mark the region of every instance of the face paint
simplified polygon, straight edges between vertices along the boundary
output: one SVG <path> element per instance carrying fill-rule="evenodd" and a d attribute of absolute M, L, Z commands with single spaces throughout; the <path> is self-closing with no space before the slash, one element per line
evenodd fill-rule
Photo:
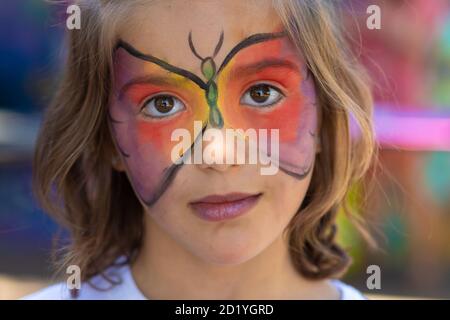
<path fill-rule="evenodd" d="M 150 206 L 155 203 L 167 188 L 182 164 L 171 162 L 171 150 L 176 142 L 171 142 L 171 134 L 175 129 L 182 128 L 189 130 L 195 141 L 201 137 L 194 135 L 193 122 L 198 121 L 204 123 L 202 133 L 207 125 L 218 128 L 249 129 L 278 129 L 280 134 L 279 167 L 287 173 L 298 178 L 306 176 L 311 168 L 314 157 L 314 136 L 316 129 L 316 113 L 313 84 L 305 65 L 284 33 L 257 34 L 244 39 L 231 50 L 218 69 L 214 60 L 224 41 L 222 32 L 211 57 L 199 56 L 189 33 L 188 43 L 193 54 L 199 61 L 203 78 L 150 55 L 144 54 L 123 41 L 119 42 L 114 58 L 115 91 L 109 111 L 110 122 L 117 146 L 124 158 L 133 186 L 143 202 Z"/>
<path fill-rule="evenodd" d="M 187 78 L 176 73 L 168 71 L 153 63 L 144 63 L 124 50 L 118 49 L 115 55 L 115 76 L 116 84 L 126 84 L 117 90 L 118 94 L 113 97 L 109 112 L 113 131 L 116 138 L 116 143 L 125 159 L 131 178 L 134 187 L 146 204 L 152 205 L 166 189 L 179 167 L 171 163 L 170 152 L 172 147 L 171 138 L 172 131 L 177 128 L 188 128 L 187 124 L 197 120 L 205 122 L 208 116 L 208 105 L 204 98 L 204 92 L 193 82 Z M 164 97 L 164 95 L 176 98 L 177 112 L 169 116 L 162 116 L 157 119 L 158 110 L 155 98 Z"/>
<path fill-rule="evenodd" d="M 239 51 L 221 71 L 218 82 L 219 92 L 226 92 L 220 96 L 219 103 L 228 127 L 246 130 L 250 128 L 259 129 L 279 129 L 279 167 L 285 172 L 300 179 L 309 174 L 315 154 L 314 149 L 317 115 L 314 86 L 306 65 L 300 58 L 286 36 L 255 44 L 243 50 Z M 243 94 L 250 89 L 262 91 L 267 95 L 275 97 L 273 103 L 248 104 Z M 267 150 L 271 150 L 270 141 Z"/>

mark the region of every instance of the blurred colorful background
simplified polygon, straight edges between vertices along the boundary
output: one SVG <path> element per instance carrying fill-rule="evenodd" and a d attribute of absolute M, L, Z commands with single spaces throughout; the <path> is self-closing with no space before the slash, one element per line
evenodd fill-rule
<path fill-rule="evenodd" d="M 371 297 L 397 297 L 450 298 L 450 0 L 350 0 L 341 2 L 348 37 L 356 54 L 360 57 L 371 75 L 376 104 L 375 113 L 375 125 L 379 146 L 379 160 L 373 167 L 367 179 L 351 190 L 351 207 L 367 221 L 368 228 L 378 244 L 378 249 L 372 249 L 343 213 L 339 217 L 340 242 L 350 250 L 354 263 L 344 279 Z M 53 279 L 50 258 L 52 236 L 58 228 L 38 207 L 31 192 L 31 156 L 42 113 L 54 91 L 64 59 L 64 49 L 65 7 L 40 0 L 2 0 L 0 4 L 0 241 L 0 299 L 15 299 L 46 285 Z M 366 27 L 367 7 L 376 3 L 381 9 L 381 30 L 370 30 Z M 369 290 L 366 285 L 368 265 L 381 266 L 381 290 Z"/>

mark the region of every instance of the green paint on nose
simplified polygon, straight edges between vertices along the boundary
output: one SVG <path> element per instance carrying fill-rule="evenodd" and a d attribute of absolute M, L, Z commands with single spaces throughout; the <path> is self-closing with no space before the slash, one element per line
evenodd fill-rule
<path fill-rule="evenodd" d="M 208 104 L 210 108 L 209 119 L 210 124 L 214 127 L 218 128 L 222 128 L 223 126 L 223 118 L 218 108 L 217 103 L 218 96 L 217 85 L 213 82 L 212 81 L 206 91 L 206 97 Z"/>
<path fill-rule="evenodd" d="M 216 71 L 216 67 L 214 62 L 212 58 L 211 57 L 207 57 L 209 58 L 204 59 L 201 66 L 202 73 L 207 80 L 208 81 L 212 80 L 215 75 Z"/>
<path fill-rule="evenodd" d="M 221 129 L 223 126 L 223 120 L 221 114 L 219 110 L 216 105 L 216 107 L 210 109 L 210 112 L 209 121 L 214 128 L 216 128 Z"/>
<path fill-rule="evenodd" d="M 213 105 L 217 104 L 218 94 L 217 89 L 217 85 L 213 82 L 212 82 L 207 89 L 206 94 L 207 101 L 210 106 Z"/>

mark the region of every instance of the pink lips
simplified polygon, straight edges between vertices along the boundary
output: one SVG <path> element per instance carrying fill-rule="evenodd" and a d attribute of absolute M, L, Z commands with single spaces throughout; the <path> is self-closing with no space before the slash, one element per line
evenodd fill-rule
<path fill-rule="evenodd" d="M 233 218 L 241 215 L 249 211 L 258 201 L 261 194 L 230 193 L 225 195 L 211 195 L 191 202 L 190 205 L 198 216 L 203 219 L 209 221 L 219 221 Z"/>

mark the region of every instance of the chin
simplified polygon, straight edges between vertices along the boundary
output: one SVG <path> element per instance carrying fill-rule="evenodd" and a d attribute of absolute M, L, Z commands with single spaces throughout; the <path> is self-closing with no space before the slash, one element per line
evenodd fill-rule
<path fill-rule="evenodd" d="M 206 252 L 205 250 L 200 254 L 203 260 L 207 261 L 212 264 L 223 266 L 230 266 L 244 263 L 253 258 L 260 253 L 261 250 L 255 241 L 252 241 L 250 237 L 248 238 L 244 237 L 245 240 L 237 238 L 218 241 L 212 241 L 207 244 Z"/>

